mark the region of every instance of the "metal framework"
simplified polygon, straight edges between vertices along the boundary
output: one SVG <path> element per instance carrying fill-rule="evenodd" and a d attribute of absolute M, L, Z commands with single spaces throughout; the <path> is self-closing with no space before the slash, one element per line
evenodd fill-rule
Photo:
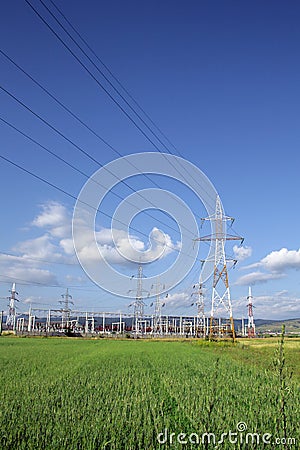
<path fill-rule="evenodd" d="M 157 279 L 156 288 L 156 293 L 155 306 L 153 322 L 153 333 L 158 334 L 162 334 L 163 332 L 162 312 L 162 308 L 165 306 L 165 302 L 162 301 L 160 297 L 161 288 L 165 288 L 164 287 L 160 282 L 159 278 Z"/>
<path fill-rule="evenodd" d="M 200 279 L 200 282 L 194 285 L 193 288 L 196 288 L 198 285 L 198 290 L 192 293 L 191 296 L 197 295 L 197 300 L 190 306 L 196 305 L 197 307 L 197 318 L 196 325 L 197 335 L 201 336 L 205 336 L 207 332 L 207 329 L 205 321 L 204 299 L 204 293 L 203 288 L 204 286 Z"/>
<path fill-rule="evenodd" d="M 228 276 L 228 268 L 227 263 L 230 262 L 235 265 L 237 261 L 233 259 L 226 258 L 225 251 L 225 244 L 227 240 L 234 241 L 239 241 L 243 242 L 243 238 L 239 236 L 231 235 L 226 234 L 226 221 L 233 223 L 234 219 L 225 215 L 222 206 L 219 195 L 216 199 L 215 213 L 208 217 L 201 219 L 203 221 L 211 221 L 213 234 L 197 238 L 198 241 L 210 241 L 214 243 L 214 252 L 213 259 L 206 259 L 205 262 L 213 262 L 214 265 L 213 274 L 212 297 L 211 302 L 210 325 L 209 334 L 210 338 L 217 336 L 221 337 L 225 335 L 231 335 L 235 340 L 235 334 L 231 300 Z M 222 309 L 229 317 L 229 324 L 223 323 L 220 319 L 216 321 L 216 316 Z"/>
<path fill-rule="evenodd" d="M 97 312 L 73 310 L 70 319 L 70 331 L 79 335 L 122 335 L 129 333 L 137 334 L 132 326 L 133 313 L 129 313 L 100 311 Z M 62 328 L 61 315 L 61 310 L 55 309 L 50 309 L 30 308 L 28 312 L 23 314 L 23 318 L 18 319 L 18 325 L 16 328 L 16 332 L 21 334 L 26 333 L 37 335 L 64 335 L 67 330 Z M 174 316 L 161 315 L 160 335 L 165 336 L 173 336 L 198 337 L 197 316 L 190 315 Z M 145 315 L 140 322 L 144 329 L 142 336 L 155 337 L 153 316 Z M 205 317 L 205 328 L 209 329 L 209 320 Z"/>
<path fill-rule="evenodd" d="M 71 314 L 70 304 L 74 304 L 73 305 L 75 304 L 71 301 L 72 297 L 69 293 L 68 288 L 66 289 L 66 293 L 61 295 L 61 297 L 64 299 L 58 302 L 63 305 L 62 312 L 62 328 L 64 328 L 68 329 L 70 325 L 70 312 Z"/>
<path fill-rule="evenodd" d="M 16 292 L 16 283 L 12 283 L 12 288 L 10 292 L 11 294 L 9 298 L 9 307 L 7 316 L 6 321 L 6 326 L 11 329 L 14 330 L 16 329 L 16 309 L 15 302 L 20 300 L 15 296 L 19 294 Z"/>
<path fill-rule="evenodd" d="M 143 267 L 141 263 L 140 262 L 138 268 L 137 281 L 137 285 L 136 296 L 135 301 L 129 306 L 133 306 L 133 319 L 132 328 L 135 333 L 136 334 L 141 333 L 143 330 L 144 307 L 145 305 L 143 298 Z"/>
<path fill-rule="evenodd" d="M 255 326 L 253 312 L 253 305 L 252 301 L 253 297 L 252 296 L 251 288 L 249 285 L 249 291 L 247 299 L 248 301 L 248 306 L 247 304 L 248 310 L 248 337 L 250 338 L 254 338 L 256 334 L 255 330 Z"/>

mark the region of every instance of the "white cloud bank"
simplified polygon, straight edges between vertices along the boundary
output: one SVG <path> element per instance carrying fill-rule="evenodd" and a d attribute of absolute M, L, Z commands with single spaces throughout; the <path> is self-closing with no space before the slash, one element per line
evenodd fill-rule
<path fill-rule="evenodd" d="M 79 243 L 77 240 L 77 253 L 80 259 L 88 264 L 104 259 L 111 264 L 116 264 L 127 265 L 135 261 L 150 262 L 165 257 L 174 251 L 180 249 L 180 243 L 174 244 L 170 236 L 155 227 L 150 232 L 148 247 L 142 240 L 132 234 L 128 236 L 127 231 L 105 228 L 95 232 L 95 239 L 97 243 L 97 248 L 94 244 L 94 240 L 87 239 L 83 229 L 82 236 Z M 64 248 L 66 252 L 70 251 L 72 244 L 71 240 L 65 240 L 60 243 Z"/>
<path fill-rule="evenodd" d="M 269 281 L 285 277 L 288 271 L 293 270 L 300 270 L 300 250 L 289 250 L 286 248 L 282 248 L 282 249 L 270 252 L 270 253 L 258 262 L 245 267 L 243 269 L 260 269 L 240 277 L 235 284 L 240 285 L 248 285 L 252 284 L 265 283 Z"/>
<path fill-rule="evenodd" d="M 280 249 L 282 250 L 277 251 L 273 251 L 261 260 L 260 264 L 266 269 L 271 271 L 283 273 L 287 270 L 292 269 L 300 270 L 300 250 L 289 250 L 285 248 Z"/>
<path fill-rule="evenodd" d="M 290 294 L 287 290 L 276 291 L 273 295 L 255 295 L 255 291 L 253 292 L 254 318 L 258 319 L 286 320 L 295 317 L 300 317 L 300 299 L 295 295 Z M 245 296 L 234 302 L 234 307 L 235 315 L 242 317 L 247 315 L 247 298 Z"/>
<path fill-rule="evenodd" d="M 20 280 L 31 283 L 51 285 L 59 283 L 58 279 L 62 277 L 63 264 L 79 266 L 74 249 L 71 226 L 72 220 L 70 211 L 61 203 L 50 201 L 40 206 L 40 211 L 33 220 L 29 230 L 31 234 L 37 231 L 42 234 L 36 237 L 22 241 L 15 245 L 12 250 L 17 256 L 0 254 L 0 273 L 4 278 Z M 118 264 L 132 268 L 132 261 L 136 261 L 137 255 L 141 254 L 141 262 L 148 262 L 164 258 L 171 253 L 180 249 L 180 243 L 173 243 L 171 237 L 154 226 L 149 237 L 149 242 L 145 242 L 132 234 L 128 236 L 127 232 L 121 230 L 106 228 L 101 228 L 94 233 L 98 247 L 93 246 L 91 242 L 87 241 L 84 228 L 82 230 L 82 244 L 77 250 L 82 258 L 90 264 L 99 264 L 99 249 L 103 258 L 110 264 Z M 52 266 L 48 269 L 50 263 L 61 264 L 61 266 Z M 66 281 L 71 275 L 64 273 Z"/>

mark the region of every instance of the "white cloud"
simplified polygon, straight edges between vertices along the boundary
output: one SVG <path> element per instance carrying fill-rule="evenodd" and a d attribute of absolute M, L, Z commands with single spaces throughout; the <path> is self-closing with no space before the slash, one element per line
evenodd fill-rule
<path fill-rule="evenodd" d="M 280 249 L 282 250 L 277 251 L 273 251 L 261 260 L 260 264 L 268 270 L 278 272 L 283 272 L 289 269 L 293 269 L 300 270 L 300 250 L 289 250 L 285 248 Z"/>
<path fill-rule="evenodd" d="M 254 272 L 252 272 L 248 274 L 242 276 L 234 283 L 237 285 L 246 285 L 246 286 L 258 284 L 263 283 L 265 283 L 271 280 L 282 278 L 284 276 L 283 274 L 273 273 L 265 273 L 258 271 Z"/>
<path fill-rule="evenodd" d="M 66 207 L 59 203 L 51 201 L 41 206 L 42 210 L 40 214 L 36 216 L 32 223 L 35 227 L 46 229 L 53 236 L 60 238 L 64 238 L 71 235 L 71 219 L 67 210 Z"/>
<path fill-rule="evenodd" d="M 252 248 L 247 246 L 240 246 L 234 245 L 233 249 L 235 257 L 238 261 L 242 261 L 248 258 L 252 255 Z"/>
<path fill-rule="evenodd" d="M 175 310 L 181 308 L 185 308 L 189 306 L 193 303 L 191 298 L 191 294 L 190 294 L 186 292 L 177 292 L 172 294 L 168 294 L 167 298 L 163 299 L 166 305 L 166 309 L 167 307 L 173 310 Z"/>
<path fill-rule="evenodd" d="M 25 281 L 28 283 L 38 284 L 53 285 L 57 285 L 58 283 L 56 277 L 53 273 L 48 270 L 44 269 L 33 268 L 27 267 L 29 268 L 19 266 L 19 267 L 15 266 L 9 268 L 0 274 L 3 276 L 6 276 L 13 280 L 13 279 L 18 280 Z"/>
<path fill-rule="evenodd" d="M 252 292 L 253 296 L 254 314 L 254 319 L 259 319 L 282 320 L 292 318 L 300 317 L 300 299 L 296 296 L 289 294 L 288 291 L 279 291 L 271 295 L 260 295 L 256 296 L 254 291 Z M 235 316 L 245 316 L 247 313 L 247 298 L 245 296 L 234 303 Z"/>
<path fill-rule="evenodd" d="M 238 279 L 235 284 L 240 285 L 247 285 L 261 283 L 276 279 L 281 278 L 285 276 L 287 271 L 292 269 L 296 270 L 300 270 L 300 250 L 290 250 L 283 248 L 277 251 L 273 251 L 259 261 L 253 264 L 247 266 L 242 269 L 262 269 L 266 271 L 264 272 L 258 270 L 243 276 Z"/>
<path fill-rule="evenodd" d="M 14 251 L 22 254 L 22 259 L 30 258 L 43 259 L 50 259 L 51 261 L 62 260 L 62 254 L 58 250 L 57 246 L 51 242 L 51 238 L 47 233 L 37 238 L 24 241 L 18 244 L 14 247 Z"/>
<path fill-rule="evenodd" d="M 65 254 L 70 255 L 74 255 L 74 246 L 73 239 L 69 238 L 64 238 L 66 239 L 61 239 L 59 242 L 59 244 L 62 249 L 65 253 Z"/>
<path fill-rule="evenodd" d="M 130 264 L 137 261 L 150 262 L 165 257 L 175 250 L 179 249 L 179 243 L 174 244 L 170 236 L 154 227 L 150 233 L 148 246 L 140 239 L 133 235 L 129 235 L 123 230 L 104 228 L 95 233 L 95 237 L 98 247 L 96 248 L 93 240 L 94 236 L 86 233 L 83 227 L 78 240 L 77 238 L 77 251 L 79 258 L 87 264 L 99 262 L 99 258 L 104 259 L 109 263 L 114 264 Z M 66 252 L 71 252 L 71 240 L 64 240 L 60 242 Z"/>
<path fill-rule="evenodd" d="M 49 285 L 58 284 L 56 275 L 51 271 L 42 267 L 49 263 L 69 263 L 75 261 L 69 257 L 69 254 L 64 249 L 63 245 L 60 245 L 59 238 L 62 241 L 70 236 L 71 228 L 71 223 L 68 212 L 64 206 L 56 202 L 49 202 L 42 206 L 41 213 L 36 216 L 31 225 L 43 230 L 43 235 L 20 242 L 12 248 L 16 256 L 3 254 L 0 254 L 0 272 L 5 280 L 5 276 L 17 281 L 20 280 L 28 283 Z"/>

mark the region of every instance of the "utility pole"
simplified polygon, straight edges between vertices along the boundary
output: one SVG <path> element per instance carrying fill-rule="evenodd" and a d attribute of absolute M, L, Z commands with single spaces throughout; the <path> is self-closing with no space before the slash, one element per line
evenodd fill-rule
<path fill-rule="evenodd" d="M 225 244 L 227 240 L 244 242 L 242 237 L 226 234 L 225 223 L 229 221 L 233 223 L 234 219 L 225 215 L 221 204 L 220 197 L 217 195 L 216 202 L 215 213 L 208 217 L 201 219 L 203 221 L 211 221 L 213 233 L 210 235 L 201 237 L 195 240 L 202 241 L 209 241 L 214 243 L 214 254 L 212 259 L 206 259 L 205 262 L 213 262 L 214 266 L 213 275 L 213 280 L 211 306 L 210 325 L 209 335 L 210 339 L 214 336 L 222 336 L 227 333 L 227 327 L 222 325 L 221 316 L 217 322 L 215 315 L 219 310 L 223 310 L 229 316 L 230 324 L 230 333 L 234 341 L 235 338 L 235 334 L 230 291 L 228 276 L 228 269 L 227 264 L 230 260 L 235 265 L 237 260 L 227 259 L 225 253 Z"/>

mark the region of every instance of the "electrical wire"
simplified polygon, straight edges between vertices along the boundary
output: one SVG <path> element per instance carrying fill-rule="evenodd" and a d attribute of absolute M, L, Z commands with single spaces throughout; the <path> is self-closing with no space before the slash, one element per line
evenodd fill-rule
<path fill-rule="evenodd" d="M 94 75 L 80 59 L 64 41 L 54 29 L 42 16 L 33 6 L 28 0 L 25 1 L 40 19 L 62 44 L 72 55 L 79 63 L 104 91 L 109 97 L 135 126 L 158 151 L 163 154 L 161 150 L 153 141 L 142 129 L 113 96 Z M 99 68 L 91 59 L 55 16 L 49 9 L 42 0 L 39 0 L 45 8 L 54 19 L 61 27 L 75 44 L 88 59 L 91 63 L 99 72 L 113 88 L 121 97 L 130 108 L 134 111 L 136 115 L 140 118 L 140 116 L 124 98 L 102 72 Z M 143 119 L 140 119 L 163 146 L 169 154 L 173 154 L 172 153 L 150 128 Z M 168 160 L 168 163 L 187 181 L 186 179 L 178 169 L 172 161 Z M 213 204 L 215 203 L 215 199 L 214 199 L 206 192 L 213 200 Z M 192 177 L 195 182 L 199 185 L 198 181 Z M 185 168 L 184 169 L 189 177 L 190 176 Z M 177 160 L 177 163 L 181 166 Z"/>
<path fill-rule="evenodd" d="M 16 97 L 10 92 L 2 86 L 0 86 L 0 89 L 5 92 L 8 96 L 12 98 L 23 107 L 36 117 L 65 140 L 72 145 L 78 150 L 94 162 L 112 175 L 121 183 L 128 187 L 132 192 L 137 194 L 144 200 L 148 202 L 152 207 L 156 209 L 156 205 L 147 199 L 139 192 L 134 190 L 127 182 L 123 180 L 118 178 L 113 172 L 94 158 L 86 151 L 75 143 L 47 121 L 24 103 Z M 67 164 L 74 169 L 74 166 L 67 162 Z M 165 226 L 170 227 L 170 226 L 163 222 Z M 63 158 L 57 157 L 62 161 L 63 161 Z M 82 175 L 87 176 L 82 172 L 81 170 Z M 190 231 L 184 227 L 185 228 L 190 234 Z M 147 214 L 152 217 L 149 212 Z M 49 148 L 47 151 L 50 153 Z M 9 123 L 6 121 L 7 125 Z M 46 148 L 43 146 L 44 150 Z M 125 199 L 124 201 L 129 201 Z M 157 220 L 161 222 L 158 218 Z M 177 232 L 179 230 L 174 230 Z M 24 133 L 21 134 L 25 135 Z M 37 141 L 34 142 L 37 143 Z"/>
<path fill-rule="evenodd" d="M 59 100 L 47 89 L 42 85 L 33 77 L 27 72 L 18 64 L 3 51 L 0 48 L 0 53 L 24 74 L 44 92 L 66 111 L 82 125 L 98 138 L 119 156 L 124 157 L 123 155 L 104 139 L 97 133 L 88 125 L 83 121 L 71 110 Z M 160 189 L 160 187 L 147 173 L 138 172 L 143 176 L 149 180 L 153 185 Z M 128 161 L 130 165 L 139 171 L 139 169 L 130 161 Z M 175 199 L 178 203 L 180 202 L 176 199 Z M 153 208 L 156 206 L 152 204 Z M 189 230 L 183 227 L 185 229 L 189 232 Z"/>
<path fill-rule="evenodd" d="M 54 152 L 40 143 L 24 132 L 16 127 L 12 124 L 0 116 L 0 120 L 15 131 L 22 135 L 48 153 L 78 173 L 79 173 L 87 179 L 90 179 L 90 177 L 90 176 L 63 158 L 58 155 Z M 178 233 L 178 230 L 159 219 L 150 214 L 148 211 L 144 211 L 144 214 L 154 219 L 161 224 Z M 94 183 L 106 189 L 108 188 L 93 178 L 91 178 Z M 112 195 L 116 196 L 118 198 L 123 202 L 123 197 L 113 191 L 110 191 Z M 126 198 L 124 201 L 139 210 L 140 209 Z M 150 202 L 151 207 L 154 207 L 154 204 Z M 189 231 L 186 227 L 185 230 Z"/>
<path fill-rule="evenodd" d="M 74 32 L 94 56 L 106 70 L 115 82 L 122 88 L 125 93 L 130 99 L 139 109 L 149 121 L 157 130 L 171 146 L 180 157 L 184 159 L 183 155 L 181 153 L 168 137 L 161 129 L 152 119 L 142 106 L 141 106 L 133 96 L 124 86 L 119 79 L 115 76 L 111 70 L 97 54 L 89 44 L 62 11 L 58 7 L 53 0 L 49 0 L 50 2 L 59 13 Z M 173 153 L 165 146 L 166 151 L 171 154 Z M 185 170 L 190 177 L 191 175 Z M 193 177 L 191 178 L 197 182 Z M 50 12 L 48 8 L 46 9 Z M 55 16 L 52 14 L 53 18 Z"/>
<path fill-rule="evenodd" d="M 39 0 L 40 2 L 56 22 L 64 31 L 71 40 L 80 50 L 88 60 L 93 66 L 101 75 L 109 85 L 120 97 L 124 102 L 143 124 L 147 129 L 158 141 L 168 153 L 170 153 L 169 149 L 144 120 L 139 113 L 135 110 L 118 89 L 114 85 L 101 69 L 94 62 L 85 51 L 72 36 L 68 31 L 42 0 Z M 119 105 L 118 101 L 117 103 L 118 107 Z"/>
<path fill-rule="evenodd" d="M 24 0 L 42 21 L 46 25 L 62 44 L 71 54 L 85 70 L 94 80 L 98 85 L 118 107 L 133 124 L 156 149 L 159 150 L 159 148 L 128 113 L 115 99 L 111 94 L 104 86 L 94 75 L 71 49 L 56 32 L 40 14 L 33 6 L 28 0 Z"/>
<path fill-rule="evenodd" d="M 47 185 L 55 189 L 76 201 L 81 203 L 95 211 L 96 211 L 112 220 L 112 218 L 109 214 L 94 207 L 83 201 L 78 199 L 77 197 L 56 185 L 36 174 L 23 167 L 4 156 L 0 154 L 0 158 L 10 164 L 14 166 L 33 177 Z M 194 259 L 193 255 L 183 253 L 181 250 L 174 246 L 165 243 L 164 245 L 174 251 L 182 253 L 186 256 Z M 131 230 L 142 235 L 148 239 L 149 237 L 147 234 L 141 231 L 130 225 Z M 127 226 L 129 225 L 118 219 L 113 219 L 117 222 L 123 225 Z M 152 238 L 155 241 L 162 243 L 158 239 Z"/>
<path fill-rule="evenodd" d="M 116 83 L 122 88 L 125 93 L 130 99 L 139 109 L 149 121 L 159 132 L 180 156 L 181 156 L 179 151 L 171 141 L 166 135 L 151 118 L 145 110 L 137 101 L 129 91 L 125 87 L 121 82 L 113 73 L 111 70 L 97 54 L 80 33 L 73 25 L 71 22 L 62 11 L 58 7 L 53 0 L 49 0 L 50 2 L 59 13 L 74 32 L 89 50 L 105 69 Z"/>

